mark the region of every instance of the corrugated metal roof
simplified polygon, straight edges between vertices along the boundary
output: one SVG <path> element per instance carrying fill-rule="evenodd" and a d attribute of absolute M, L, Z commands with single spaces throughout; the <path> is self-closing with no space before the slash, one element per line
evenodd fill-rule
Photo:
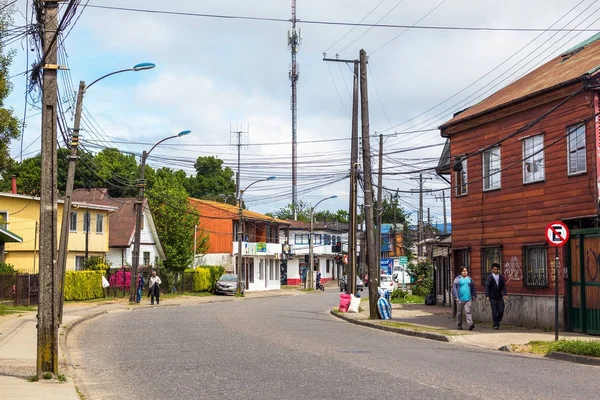
<path fill-rule="evenodd" d="M 192 198 L 189 198 L 189 200 L 192 205 L 197 204 L 202 204 L 206 206 L 211 207 L 226 213 L 234 220 L 238 218 L 239 212 L 238 207 L 230 204 L 215 202 L 217 201 L 204 200 Z M 289 225 L 289 221 L 282 220 L 252 211 L 244 209 L 243 214 L 244 218 L 249 219 L 258 220 L 268 222 L 276 222 L 282 224 Z"/>
<path fill-rule="evenodd" d="M 575 80 L 593 72 L 600 66 L 600 34 L 597 34 L 581 43 L 498 91 L 484 100 L 456 116 L 442 125 L 439 129 L 443 129 L 469 118 L 489 112 L 491 109 L 498 108 L 514 101 L 534 94 Z"/>

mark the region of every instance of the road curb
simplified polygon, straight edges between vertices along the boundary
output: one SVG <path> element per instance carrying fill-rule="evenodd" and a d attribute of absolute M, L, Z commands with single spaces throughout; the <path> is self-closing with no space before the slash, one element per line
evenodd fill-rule
<path fill-rule="evenodd" d="M 63 364 L 68 371 L 68 376 L 72 379 L 78 394 L 82 394 L 86 398 L 90 398 L 89 394 L 88 394 L 84 384 L 77 376 L 67 345 L 68 335 L 71 330 L 78 325 L 86 321 L 103 315 L 108 314 L 108 310 L 102 310 L 77 318 L 61 328 L 59 336 L 59 341 L 63 359 Z"/>
<path fill-rule="evenodd" d="M 561 352 L 550 352 L 545 357 L 557 360 L 565 361 L 575 363 L 589 365 L 600 366 L 600 358 L 572 354 Z"/>
<path fill-rule="evenodd" d="M 357 325 L 364 326 L 385 331 L 406 335 L 416 337 L 432 340 L 444 342 L 452 342 L 452 338 L 446 335 L 428 332 L 421 332 L 395 327 L 381 325 L 370 322 L 367 322 L 346 317 L 342 314 L 335 312 L 331 309 L 330 314 L 347 322 Z"/>

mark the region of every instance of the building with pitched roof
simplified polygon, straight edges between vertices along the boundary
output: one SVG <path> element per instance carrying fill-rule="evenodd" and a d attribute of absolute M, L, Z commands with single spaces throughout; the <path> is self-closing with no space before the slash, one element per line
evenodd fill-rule
<path fill-rule="evenodd" d="M 73 191 L 72 201 L 81 203 L 114 207 L 115 211 L 109 215 L 108 251 L 105 259 L 114 267 L 132 265 L 132 259 L 136 219 L 137 198 L 114 198 L 110 197 L 106 188 L 93 188 L 91 189 L 77 189 Z M 143 203 L 143 213 L 140 243 L 140 266 L 153 266 L 160 260 L 165 260 L 165 254 L 156 230 L 153 217 L 146 198 Z"/>
<path fill-rule="evenodd" d="M 449 140 L 437 170 L 439 174 L 449 176 L 451 182 L 452 258 L 453 276 L 464 266 L 469 267 L 479 292 L 484 292 L 484 283 L 490 272 L 492 263 L 500 263 L 507 283 L 509 297 L 504 320 L 510 324 L 544 328 L 554 326 L 554 292 L 559 287 L 561 327 L 575 331 L 600 334 L 600 235 L 599 229 L 600 181 L 600 34 L 597 34 L 532 71 L 475 105 L 458 113 L 440 127 L 441 135 Z M 548 224 L 561 220 L 571 231 L 570 240 L 559 251 L 559 270 L 555 268 L 555 249 L 548 245 L 546 235 Z M 473 309 L 477 320 L 492 320 L 488 301 L 477 301 Z"/>
<path fill-rule="evenodd" d="M 251 291 L 280 289 L 282 272 L 286 270 L 285 254 L 280 238 L 280 230 L 287 228 L 289 222 L 248 210 L 242 210 L 242 220 L 243 224 L 242 235 L 242 254 L 238 255 L 238 230 L 240 215 L 238 207 L 228 204 L 212 201 L 189 198 L 189 203 L 199 214 L 197 237 L 208 236 L 208 248 L 207 253 L 195 256 L 194 266 L 211 265 L 222 265 L 227 272 L 238 273 L 237 262 L 237 257 L 242 256 L 243 274 L 246 290 Z"/>

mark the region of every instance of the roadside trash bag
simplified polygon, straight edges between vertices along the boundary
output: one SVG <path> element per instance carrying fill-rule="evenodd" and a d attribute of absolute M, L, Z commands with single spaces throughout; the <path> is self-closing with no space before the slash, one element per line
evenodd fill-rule
<path fill-rule="evenodd" d="M 110 285 L 108 280 L 103 276 L 102 277 L 102 287 L 104 288 L 108 288 Z"/>
<path fill-rule="evenodd" d="M 436 303 L 436 296 L 432 294 L 430 294 L 425 297 L 425 305 L 435 305 Z"/>
<path fill-rule="evenodd" d="M 357 313 L 359 312 L 359 305 L 360 307 L 361 298 L 359 297 L 357 297 L 352 294 L 351 295 L 351 300 L 348 312 Z"/>
<path fill-rule="evenodd" d="M 378 289 L 379 296 L 380 296 L 377 303 L 378 307 L 378 311 L 380 315 L 381 319 L 386 320 L 391 319 L 391 315 L 392 309 L 391 305 L 389 301 L 389 291 L 380 289 Z"/>
<path fill-rule="evenodd" d="M 350 305 L 351 300 L 351 296 L 345 293 L 341 293 L 340 296 L 339 311 L 344 313 L 348 312 L 348 309 Z"/>

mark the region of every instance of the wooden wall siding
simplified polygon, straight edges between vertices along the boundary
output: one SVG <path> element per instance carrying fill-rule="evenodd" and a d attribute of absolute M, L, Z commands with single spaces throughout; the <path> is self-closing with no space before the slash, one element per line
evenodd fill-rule
<path fill-rule="evenodd" d="M 231 254 L 232 250 L 233 236 L 233 221 L 232 214 L 200 203 L 191 202 L 192 206 L 196 208 L 200 215 L 198 226 L 198 235 L 208 235 L 209 239 L 209 248 L 207 253 L 211 254 L 218 253 L 222 253 Z"/>
<path fill-rule="evenodd" d="M 593 121 L 586 123 L 586 134 L 587 172 L 581 175 L 569 176 L 567 166 L 567 143 L 565 138 L 544 151 L 545 171 L 545 181 L 523 185 L 522 149 L 522 138 L 544 133 L 544 147 L 564 136 L 568 126 L 577 124 L 593 115 L 592 101 L 594 96 L 590 93 L 585 93 L 572 99 L 537 125 L 501 144 L 501 190 L 483 191 L 482 172 L 482 154 L 469 158 L 467 163 L 468 183 L 468 195 L 457 197 L 454 187 L 456 180 L 453 171 L 451 179 L 453 187 L 451 197 L 452 204 L 453 248 L 471 248 L 471 267 L 475 282 L 480 283 L 481 246 L 503 245 L 503 265 L 515 260 L 522 266 L 522 246 L 528 244 L 546 244 L 544 233 L 546 226 L 552 221 L 596 214 L 595 195 L 595 137 Z M 451 157 L 472 153 L 510 134 L 548 110 L 558 102 L 547 104 L 451 135 Z M 549 295 L 554 292 L 550 265 L 548 269 L 549 289 L 528 289 L 523 286 L 523 280 L 511 280 L 508 284 L 510 292 Z M 554 249 L 548 249 L 548 263 L 554 260 Z"/>

